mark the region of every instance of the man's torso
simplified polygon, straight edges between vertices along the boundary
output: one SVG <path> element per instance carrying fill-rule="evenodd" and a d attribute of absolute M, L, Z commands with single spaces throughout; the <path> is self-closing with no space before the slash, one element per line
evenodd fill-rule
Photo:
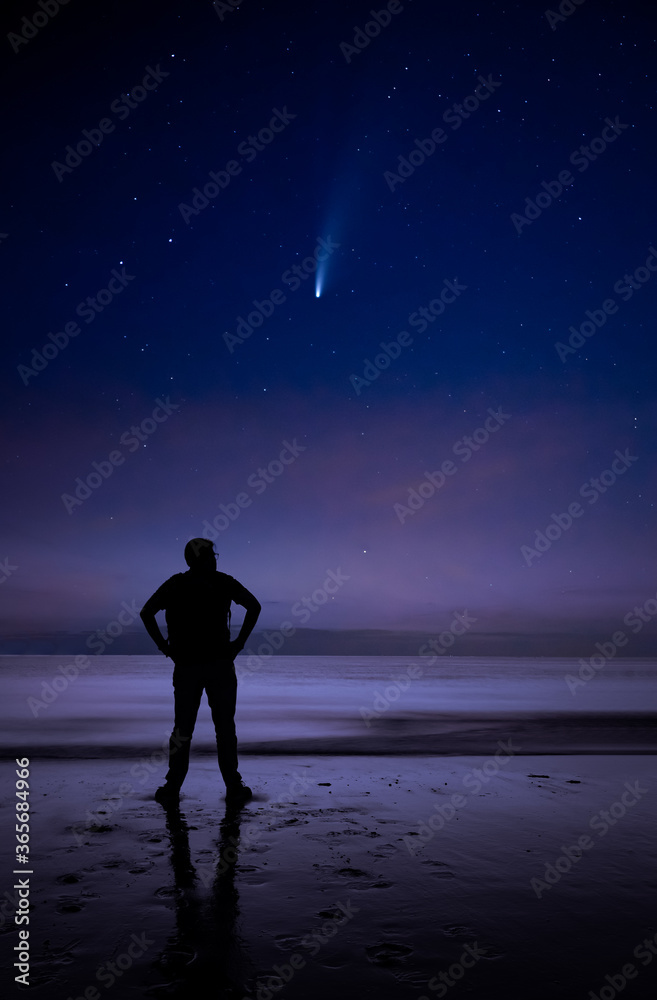
<path fill-rule="evenodd" d="M 171 654 L 174 662 L 207 662 L 230 658 L 229 648 L 230 632 L 228 622 L 231 603 L 234 599 L 239 603 L 244 589 L 234 578 L 218 571 L 206 575 L 188 571 L 169 578 L 156 593 L 160 605 L 165 611 Z"/>

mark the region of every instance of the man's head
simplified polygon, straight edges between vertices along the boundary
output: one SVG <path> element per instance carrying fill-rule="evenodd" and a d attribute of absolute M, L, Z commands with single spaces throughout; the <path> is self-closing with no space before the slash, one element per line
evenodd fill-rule
<path fill-rule="evenodd" d="M 216 555 L 212 541 L 202 538 L 194 538 L 187 543 L 185 547 L 184 554 L 185 561 L 192 571 L 212 572 L 216 570 Z"/>

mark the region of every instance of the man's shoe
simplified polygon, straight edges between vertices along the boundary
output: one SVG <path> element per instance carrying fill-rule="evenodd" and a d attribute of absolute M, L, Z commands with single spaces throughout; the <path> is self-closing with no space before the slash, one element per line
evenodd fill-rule
<path fill-rule="evenodd" d="M 170 807 L 179 803 L 179 790 L 172 786 L 165 784 L 157 789 L 154 795 L 156 801 L 165 807 Z"/>
<path fill-rule="evenodd" d="M 241 781 L 228 785 L 226 788 L 226 800 L 232 802 L 232 803 L 249 801 L 253 796 L 252 790 Z"/>

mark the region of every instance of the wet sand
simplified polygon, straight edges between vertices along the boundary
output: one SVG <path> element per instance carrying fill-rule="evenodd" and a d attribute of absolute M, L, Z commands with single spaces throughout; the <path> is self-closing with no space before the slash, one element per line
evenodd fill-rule
<path fill-rule="evenodd" d="M 30 914 L 31 990 L 38 998 L 167 997 L 368 997 L 582 998 L 615 996 L 625 968 L 624 994 L 632 1000 L 654 995 L 657 966 L 642 940 L 655 941 L 657 866 L 654 832 L 657 809 L 651 756 L 518 756 L 505 740 L 483 757 L 243 757 L 242 770 L 256 797 L 240 811 L 227 812 L 215 762 L 194 756 L 179 810 L 166 812 L 152 797 L 166 767 L 158 762 L 136 769 L 134 759 L 32 762 Z M 11 948 L 18 942 L 11 898 L 13 856 L 3 858 L 9 897 L 3 896 L 1 937 Z M 5 795 L 2 805 L 6 844 L 10 841 L 13 801 Z"/>

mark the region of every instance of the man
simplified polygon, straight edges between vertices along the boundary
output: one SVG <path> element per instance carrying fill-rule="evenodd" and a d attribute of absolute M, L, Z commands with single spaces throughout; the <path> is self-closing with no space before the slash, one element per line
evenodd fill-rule
<path fill-rule="evenodd" d="M 237 684 L 233 659 L 243 648 L 257 621 L 262 606 L 255 597 L 234 578 L 218 571 L 212 541 L 197 537 L 186 544 L 184 555 L 189 571 L 172 576 L 150 597 L 141 611 L 141 617 L 148 632 L 164 655 L 171 657 L 174 663 L 173 681 L 175 705 L 175 721 L 169 744 L 169 768 L 164 785 L 156 790 L 155 799 L 165 806 L 178 803 L 180 790 L 188 770 L 191 741 L 203 690 L 207 693 L 216 735 L 219 768 L 226 785 L 226 801 L 247 801 L 252 794 L 238 772 L 237 745 L 234 718 Z M 237 638 L 231 641 L 229 624 L 232 601 L 246 608 L 245 618 Z M 168 639 L 163 637 L 155 617 L 160 609 L 166 612 Z"/>

